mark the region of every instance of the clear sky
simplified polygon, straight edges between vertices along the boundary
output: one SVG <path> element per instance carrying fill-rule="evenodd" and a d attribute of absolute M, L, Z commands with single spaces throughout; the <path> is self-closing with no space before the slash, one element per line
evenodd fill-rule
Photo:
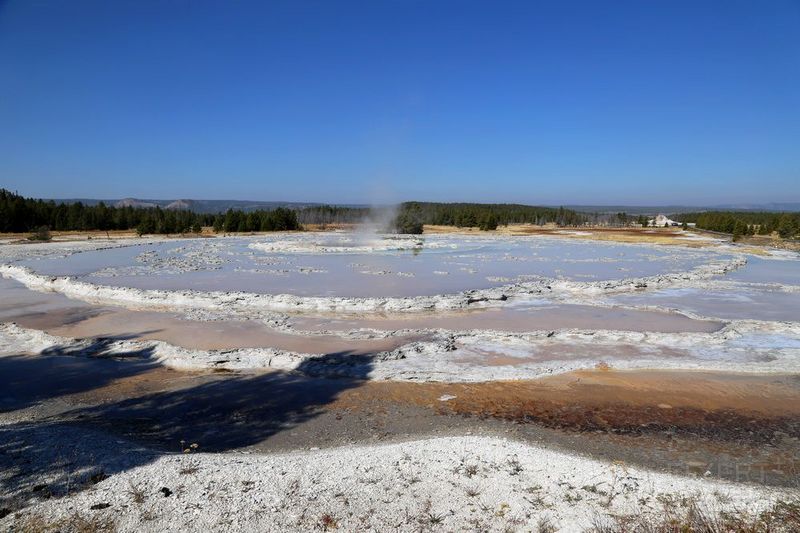
<path fill-rule="evenodd" d="M 540 204 L 691 204 L 737 202 L 800 201 L 800 0 L 509 2 L 366 0 L 361 2 L 140 0 L 0 0 L 0 186 L 34 197 L 246 199 L 354 203 L 402 200 L 501 201 Z"/>

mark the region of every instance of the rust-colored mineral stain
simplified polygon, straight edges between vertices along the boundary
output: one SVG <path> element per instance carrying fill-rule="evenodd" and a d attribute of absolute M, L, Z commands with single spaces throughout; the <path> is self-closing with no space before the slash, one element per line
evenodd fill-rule
<path fill-rule="evenodd" d="M 379 400 L 427 407 L 446 413 L 498 418 L 580 431 L 598 430 L 631 433 L 676 429 L 725 439 L 753 433 L 771 437 L 775 431 L 792 434 L 798 433 L 798 419 L 800 415 L 800 377 L 784 375 L 761 376 L 703 372 L 667 371 L 617 371 L 605 369 L 578 371 L 537 380 L 511 381 L 483 383 L 437 383 L 369 382 L 357 389 L 343 392 L 334 407 L 353 408 Z"/>

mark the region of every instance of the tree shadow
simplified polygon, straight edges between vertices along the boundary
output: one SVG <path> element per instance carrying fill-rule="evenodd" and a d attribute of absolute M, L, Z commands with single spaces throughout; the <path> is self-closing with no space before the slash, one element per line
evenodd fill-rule
<path fill-rule="evenodd" d="M 134 338 L 128 335 L 93 339 L 80 345 L 56 346 L 45 349 L 37 355 L 17 355 L 0 357 L 0 413 L 23 409 L 44 401 L 67 395 L 88 391 L 106 385 L 114 380 L 139 374 L 158 366 L 157 362 L 152 361 L 153 349 L 149 347 L 122 352 L 109 350 L 114 342 Z"/>
<path fill-rule="evenodd" d="M 344 391 L 361 385 L 373 364 L 374 354 L 339 352 L 305 361 L 294 373 L 276 372 L 253 374 L 219 374 L 206 377 L 206 382 L 182 389 L 150 393 L 111 403 L 69 411 L 57 420 L 0 427 L 0 484 L 0 492 L 16 499 L 37 486 L 46 485 L 47 494 L 62 495 L 78 487 L 84 487 L 100 474 L 107 476 L 151 462 L 163 454 L 180 453 L 185 449 L 207 452 L 223 452 L 254 445 L 317 416 Z M 342 366 L 349 367 L 348 377 L 337 378 L 319 377 L 324 369 L 335 370 Z"/>
<path fill-rule="evenodd" d="M 142 359 L 151 357 L 153 354 L 153 347 L 145 347 L 140 349 L 121 352 L 111 350 L 114 342 L 132 340 L 148 334 L 155 333 L 161 330 L 147 330 L 135 334 L 104 336 L 99 336 L 91 338 L 89 344 L 75 344 L 68 346 L 55 346 L 41 350 L 40 355 L 45 356 L 65 356 L 80 357 L 96 359 L 100 358 L 105 359 Z"/>
<path fill-rule="evenodd" d="M 351 350 L 346 350 L 306 359 L 297 367 L 296 372 L 310 377 L 339 377 L 366 380 L 374 366 L 375 354 L 357 353 Z"/>
<path fill-rule="evenodd" d="M 318 414 L 344 390 L 360 386 L 372 367 L 374 355 L 349 352 L 337 352 L 304 361 L 294 373 L 277 372 L 219 376 L 211 381 L 184 389 L 154 393 L 69 413 L 85 425 L 104 430 L 162 451 L 181 451 L 180 442 L 199 443 L 203 451 L 220 452 L 257 444 L 277 432 L 300 424 Z M 347 377 L 329 378 L 338 373 Z"/>

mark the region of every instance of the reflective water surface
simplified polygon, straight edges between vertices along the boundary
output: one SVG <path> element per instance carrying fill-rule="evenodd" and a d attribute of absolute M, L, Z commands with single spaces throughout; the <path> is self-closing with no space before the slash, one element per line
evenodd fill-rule
<path fill-rule="evenodd" d="M 425 236 L 421 245 L 401 250 L 386 249 L 383 239 L 375 238 L 374 251 L 363 252 L 371 245 L 352 246 L 352 235 L 295 235 L 288 243 L 285 236 L 177 241 L 79 253 L 66 258 L 46 258 L 20 262 L 43 274 L 76 276 L 93 283 L 149 289 L 185 289 L 232 291 L 309 296 L 392 297 L 442 294 L 503 285 L 531 277 L 548 277 L 582 281 L 610 280 L 685 271 L 719 257 L 717 253 L 697 249 L 653 247 L 545 238 L 500 238 Z M 360 251 L 337 253 L 337 245 L 340 249 Z M 323 248 L 325 253 L 306 252 Z"/>

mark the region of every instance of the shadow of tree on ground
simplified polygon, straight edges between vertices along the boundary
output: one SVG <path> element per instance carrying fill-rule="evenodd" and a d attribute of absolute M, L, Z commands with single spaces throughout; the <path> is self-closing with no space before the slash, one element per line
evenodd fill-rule
<path fill-rule="evenodd" d="M 109 347 L 116 341 L 131 339 L 126 336 L 93 339 L 81 345 L 57 346 L 46 349 L 38 355 L 13 355 L 0 357 L 0 413 L 23 409 L 44 401 L 101 387 L 115 380 L 145 372 L 160 365 L 150 359 L 154 351 L 149 347 L 110 354 Z"/>
<path fill-rule="evenodd" d="M 180 442 L 200 443 L 204 452 L 219 452 L 244 447 L 260 442 L 282 429 L 297 425 L 313 417 L 326 405 L 335 400 L 342 391 L 359 386 L 371 366 L 372 355 L 347 352 L 338 352 L 327 356 L 317 357 L 300 365 L 296 372 L 287 373 L 281 372 L 235 375 L 222 375 L 217 379 L 185 389 L 154 393 L 69 413 L 85 424 L 164 451 L 180 451 Z M 344 360 L 354 367 L 358 376 L 333 379 L 311 379 L 304 373 L 306 366 L 328 365 L 328 356 L 341 364 Z"/>
<path fill-rule="evenodd" d="M 145 394 L 136 397 L 70 411 L 58 419 L 0 427 L 0 494 L 0 505 L 9 506 L 35 489 L 43 496 L 64 494 L 87 486 L 92 480 L 151 462 L 166 453 L 180 453 L 183 447 L 198 443 L 202 452 L 223 452 L 256 444 L 279 432 L 292 428 L 318 415 L 345 390 L 360 386 L 371 368 L 374 355 L 348 352 L 339 352 L 309 360 L 292 373 L 277 372 L 254 374 L 218 375 L 208 381 L 187 388 Z M 348 364 L 356 377 L 329 379 L 309 378 L 304 372 L 324 365 L 333 368 L 343 364 Z M 95 385 L 100 378 L 93 371 L 109 361 L 92 359 L 90 367 L 75 366 L 74 373 L 86 372 L 85 378 Z M 60 366 L 44 367 L 40 371 L 60 371 Z M 107 376 L 120 377 L 110 368 Z"/>

